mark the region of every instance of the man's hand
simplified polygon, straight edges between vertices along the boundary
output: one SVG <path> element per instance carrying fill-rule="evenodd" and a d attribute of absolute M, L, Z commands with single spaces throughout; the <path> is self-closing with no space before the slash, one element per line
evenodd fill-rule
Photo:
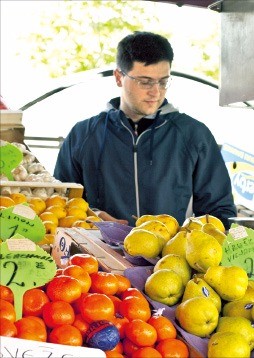
<path fill-rule="evenodd" d="M 128 221 L 123 219 L 117 219 L 113 217 L 106 212 L 105 211 L 101 211 L 96 215 L 104 221 L 109 221 L 116 222 L 121 224 L 128 225 Z"/>

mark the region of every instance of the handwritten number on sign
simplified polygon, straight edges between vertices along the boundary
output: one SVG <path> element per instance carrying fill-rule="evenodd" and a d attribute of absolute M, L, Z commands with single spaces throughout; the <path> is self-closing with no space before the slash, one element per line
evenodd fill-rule
<path fill-rule="evenodd" d="M 25 283 L 23 282 L 20 283 L 16 282 L 13 281 L 16 275 L 18 269 L 18 265 L 15 262 L 11 261 L 6 261 L 3 266 L 3 268 L 6 268 L 8 264 L 12 264 L 13 266 L 13 272 L 11 276 L 9 281 L 6 284 L 6 286 L 8 286 L 12 283 L 13 283 L 19 286 L 24 287 L 25 285 Z"/>
<path fill-rule="evenodd" d="M 246 258 L 244 262 L 247 264 L 247 261 L 251 262 L 250 263 L 250 271 L 248 272 L 248 276 L 250 279 L 253 275 L 254 277 L 254 266 L 253 259 L 251 258 Z"/>
<path fill-rule="evenodd" d="M 14 236 L 18 228 L 18 225 L 16 225 L 9 228 L 10 229 L 14 229 L 12 233 L 11 232 L 10 237 Z"/>

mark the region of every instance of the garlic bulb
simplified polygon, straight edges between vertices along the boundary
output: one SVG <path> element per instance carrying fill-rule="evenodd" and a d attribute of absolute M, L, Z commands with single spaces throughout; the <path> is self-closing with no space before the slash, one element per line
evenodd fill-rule
<path fill-rule="evenodd" d="M 12 171 L 13 176 L 15 181 L 25 181 L 26 178 L 28 174 L 27 171 L 24 166 L 20 164 L 19 166 L 18 166 L 14 169 Z"/>

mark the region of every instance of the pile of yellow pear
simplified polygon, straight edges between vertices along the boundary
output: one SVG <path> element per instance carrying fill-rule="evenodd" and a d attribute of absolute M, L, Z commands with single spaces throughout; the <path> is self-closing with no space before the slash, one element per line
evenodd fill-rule
<path fill-rule="evenodd" d="M 177 223 L 176 219 L 169 215 L 145 215 L 136 220 L 136 226 L 127 236 L 124 241 L 124 249 L 131 255 L 139 255 L 151 258 L 157 258 L 157 262 L 145 283 L 144 291 L 152 300 L 160 302 L 169 306 L 174 306 L 177 323 L 186 331 L 197 336 L 209 338 L 207 358 L 220 357 L 250 357 L 251 352 L 254 348 L 254 327 L 251 323 L 254 319 L 254 281 L 250 281 L 246 272 L 243 268 L 236 266 L 225 267 L 220 265 L 223 253 L 222 245 L 226 237 L 225 228 L 221 220 L 211 215 L 187 218 L 181 227 Z"/>

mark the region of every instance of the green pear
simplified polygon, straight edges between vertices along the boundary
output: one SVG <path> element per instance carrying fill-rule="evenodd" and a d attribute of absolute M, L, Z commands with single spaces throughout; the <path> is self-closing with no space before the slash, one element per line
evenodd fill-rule
<path fill-rule="evenodd" d="M 176 235 L 169 240 L 164 246 L 162 250 L 162 257 L 167 255 L 168 254 L 176 254 L 185 257 L 186 247 L 187 239 L 187 235 L 186 237 L 187 232 L 185 231 L 179 231 Z"/>
<path fill-rule="evenodd" d="M 194 229 L 189 233 L 187 233 L 186 258 L 190 266 L 194 269 L 199 272 L 206 272 L 210 266 L 217 266 L 220 264 L 222 257 L 222 247 L 215 238 L 208 234 L 203 232 L 204 231 Z"/>
<path fill-rule="evenodd" d="M 201 230 L 208 234 L 212 236 L 222 245 L 227 236 L 212 223 L 207 223 L 203 225 Z"/>
<path fill-rule="evenodd" d="M 174 271 L 170 269 L 161 269 L 157 271 L 152 273 L 146 280 L 144 290 L 148 297 L 155 301 L 160 302 L 168 306 L 172 306 L 178 303 L 183 294 L 184 288 L 183 282 L 181 276 Z"/>
<path fill-rule="evenodd" d="M 247 341 L 249 345 L 251 351 L 254 347 L 254 328 L 249 320 L 243 317 L 220 317 L 218 323 L 216 330 L 216 332 L 228 332 L 241 333 Z"/>
<path fill-rule="evenodd" d="M 221 266 L 217 266 L 215 267 L 209 267 L 206 272 L 204 276 L 204 280 L 219 294 L 222 299 L 228 301 L 232 301 L 242 299 L 246 292 L 248 284 L 248 277 L 246 272 L 243 268 L 236 266 L 231 266 L 227 267 Z"/>
<path fill-rule="evenodd" d="M 187 282 L 191 279 L 192 271 L 192 270 L 187 261 L 183 256 L 174 254 L 170 254 L 163 256 L 155 265 L 153 271 L 155 272 L 161 269 L 171 269 L 180 275 L 183 281 L 184 286 L 186 286 Z"/>
<path fill-rule="evenodd" d="M 175 312 L 176 318 L 183 329 L 188 332 L 197 336 L 202 337 L 206 337 L 210 335 L 215 329 L 217 327 L 219 315 L 218 311 L 213 301 L 201 296 L 197 296 L 180 303 L 177 307 Z"/>
<path fill-rule="evenodd" d="M 207 357 L 210 358 L 233 358 L 231 357 L 238 358 L 250 358 L 250 347 L 247 341 L 240 333 L 230 332 L 217 332 L 212 335 L 208 342 L 208 352 Z"/>
<path fill-rule="evenodd" d="M 185 290 L 182 299 L 182 303 L 190 298 L 196 297 L 198 296 L 206 298 L 211 299 L 217 308 L 219 313 L 220 313 L 221 309 L 221 299 L 219 295 L 214 291 L 212 287 L 211 287 L 201 278 L 195 276 L 190 280 L 189 280 L 185 288 Z"/>
<path fill-rule="evenodd" d="M 244 300 L 244 298 L 241 299 L 225 303 L 222 310 L 222 316 L 239 317 L 243 317 L 251 321 L 252 319 L 252 308 L 254 307 L 254 303 L 249 301 Z"/>
<path fill-rule="evenodd" d="M 180 229 L 180 230 L 187 229 L 188 231 L 192 231 L 194 229 L 201 230 L 203 223 L 199 220 L 194 217 L 190 217 L 185 220 Z"/>

